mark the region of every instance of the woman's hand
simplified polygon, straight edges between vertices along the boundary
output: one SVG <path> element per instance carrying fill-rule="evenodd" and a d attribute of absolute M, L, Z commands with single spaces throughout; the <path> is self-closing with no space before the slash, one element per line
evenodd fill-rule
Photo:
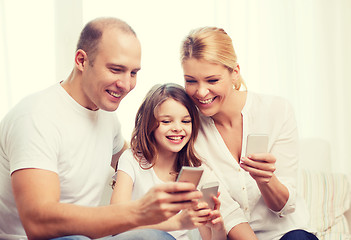
<path fill-rule="evenodd" d="M 276 169 L 275 162 L 276 164 L 276 159 L 272 154 L 268 153 L 262 153 L 258 154 L 251 154 L 247 157 L 242 157 L 240 163 L 240 167 L 247 171 L 258 184 L 263 183 L 269 183 L 274 174 L 274 172 Z"/>
<path fill-rule="evenodd" d="M 249 173 L 256 182 L 259 188 L 263 198 L 267 206 L 272 210 L 277 212 L 281 210 L 285 205 L 289 198 L 289 192 L 286 186 L 281 183 L 278 179 L 274 173 L 276 169 L 275 162 L 276 164 L 276 158 L 272 154 L 268 153 L 263 153 L 259 154 L 251 154 L 247 157 L 242 157 L 241 160 L 240 165 L 243 169 Z"/>

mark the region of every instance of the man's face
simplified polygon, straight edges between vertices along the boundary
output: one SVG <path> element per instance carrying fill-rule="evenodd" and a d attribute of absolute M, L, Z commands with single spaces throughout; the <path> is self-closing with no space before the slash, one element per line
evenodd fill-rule
<path fill-rule="evenodd" d="M 99 44 L 95 59 L 92 64 L 88 59 L 83 66 L 81 88 L 83 95 L 83 106 L 92 110 L 102 109 L 106 111 L 115 111 L 118 107 L 122 99 L 135 87 L 136 83 L 137 72 L 140 70 L 141 60 L 141 48 L 139 40 L 132 33 L 125 33 L 115 29 L 109 29 L 104 31 L 102 38 Z"/>

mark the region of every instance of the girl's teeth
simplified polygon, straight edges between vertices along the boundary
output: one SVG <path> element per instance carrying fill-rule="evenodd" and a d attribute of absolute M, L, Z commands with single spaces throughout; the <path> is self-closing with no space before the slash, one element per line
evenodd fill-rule
<path fill-rule="evenodd" d="M 179 140 L 183 137 L 180 136 L 178 137 L 168 137 L 169 139 L 174 140 Z"/>

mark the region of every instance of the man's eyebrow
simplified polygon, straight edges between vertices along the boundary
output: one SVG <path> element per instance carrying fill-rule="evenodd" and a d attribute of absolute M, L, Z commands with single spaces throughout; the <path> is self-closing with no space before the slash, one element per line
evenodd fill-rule
<path fill-rule="evenodd" d="M 108 63 L 107 66 L 110 67 L 117 68 L 128 69 L 125 65 L 110 63 Z M 142 68 L 140 67 L 136 67 L 138 68 L 134 68 L 133 71 L 138 71 Z"/>

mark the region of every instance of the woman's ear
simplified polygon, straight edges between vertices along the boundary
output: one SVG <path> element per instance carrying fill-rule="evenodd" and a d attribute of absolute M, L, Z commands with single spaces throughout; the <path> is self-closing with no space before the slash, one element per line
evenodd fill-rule
<path fill-rule="evenodd" d="M 81 71 L 83 71 L 85 66 L 85 64 L 87 64 L 88 59 L 87 55 L 85 51 L 81 49 L 78 49 L 75 55 L 75 64 L 76 68 L 80 70 Z"/>
<path fill-rule="evenodd" d="M 241 83 L 239 82 L 240 80 L 240 68 L 239 64 L 235 64 L 237 65 L 234 67 L 232 72 L 231 73 L 232 83 L 235 89 L 238 89 L 238 87 L 240 88 Z"/>

